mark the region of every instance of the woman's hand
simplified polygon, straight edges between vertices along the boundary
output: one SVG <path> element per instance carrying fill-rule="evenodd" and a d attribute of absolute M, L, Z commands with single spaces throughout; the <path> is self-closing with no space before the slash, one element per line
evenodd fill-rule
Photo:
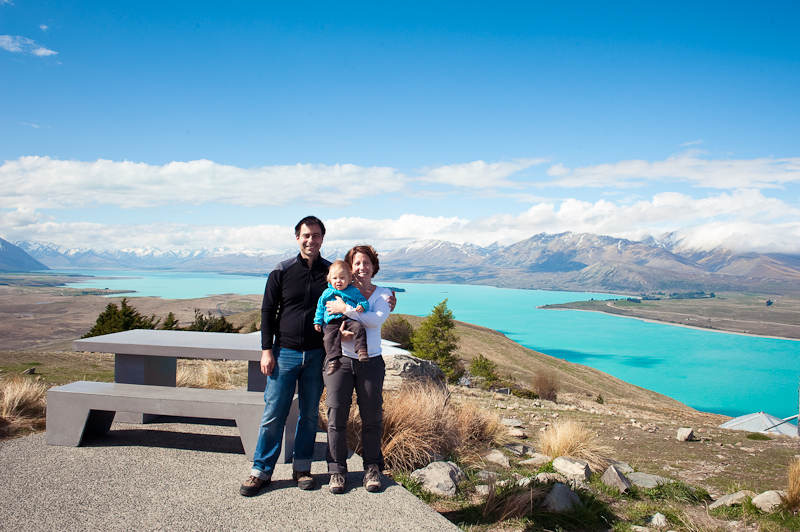
<path fill-rule="evenodd" d="M 326 304 L 326 308 L 329 314 L 333 315 L 338 314 L 343 314 L 347 311 L 347 306 L 341 297 L 337 296 L 334 301 L 328 301 Z"/>
<path fill-rule="evenodd" d="M 340 331 L 341 339 L 344 341 L 349 340 L 353 338 L 355 333 L 345 328 L 346 323 L 347 322 L 343 321 L 340 327 Z"/>

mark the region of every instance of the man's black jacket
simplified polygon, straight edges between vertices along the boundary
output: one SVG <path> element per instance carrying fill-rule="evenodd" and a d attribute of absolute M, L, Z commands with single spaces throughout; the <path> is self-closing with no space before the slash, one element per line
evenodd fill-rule
<path fill-rule="evenodd" d="M 270 349 L 280 347 L 300 351 L 323 348 L 323 334 L 314 330 L 313 319 L 318 299 L 327 287 L 327 275 L 330 262 L 318 256 L 310 269 L 306 260 L 299 253 L 296 257 L 279 263 L 270 274 L 267 281 L 262 306 L 262 320 L 261 327 L 262 349 Z"/>

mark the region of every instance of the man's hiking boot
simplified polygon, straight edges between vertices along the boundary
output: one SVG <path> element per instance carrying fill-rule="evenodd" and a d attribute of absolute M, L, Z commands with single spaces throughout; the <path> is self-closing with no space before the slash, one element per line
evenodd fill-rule
<path fill-rule="evenodd" d="M 376 466 L 369 466 L 366 470 L 364 475 L 363 484 L 366 490 L 370 492 L 376 492 L 380 491 L 381 487 L 381 475 Z"/>
<path fill-rule="evenodd" d="M 342 474 L 334 473 L 330 475 L 329 485 L 329 489 L 331 493 L 336 494 L 341 494 L 344 492 L 345 484 L 345 478 Z"/>
<path fill-rule="evenodd" d="M 239 490 L 241 495 L 249 497 L 255 495 L 259 492 L 261 488 L 269 484 L 272 478 L 262 479 L 251 475 L 241 486 Z"/>
<path fill-rule="evenodd" d="M 303 471 L 303 472 L 294 470 L 293 473 L 293 480 L 297 481 L 298 487 L 303 490 L 309 490 L 314 489 L 316 485 L 314 479 L 311 475 L 309 471 Z"/>

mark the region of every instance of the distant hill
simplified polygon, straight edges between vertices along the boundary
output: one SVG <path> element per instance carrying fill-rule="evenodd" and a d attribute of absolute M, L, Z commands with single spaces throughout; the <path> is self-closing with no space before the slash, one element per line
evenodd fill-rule
<path fill-rule="evenodd" d="M 0 271 L 9 272 L 28 272 L 34 270 L 45 270 L 49 269 L 48 267 L 34 258 L 17 246 L 1 238 L 0 239 Z"/>
<path fill-rule="evenodd" d="M 487 247 L 436 240 L 420 240 L 393 251 L 381 253 L 381 278 L 397 281 L 482 284 L 511 288 L 581 291 L 597 291 L 636 294 L 663 291 L 703 291 L 707 292 L 752 291 L 768 294 L 800 294 L 800 257 L 777 254 L 739 254 L 720 248 L 709 251 L 690 250 L 684 247 L 669 234 L 636 241 L 601 235 L 565 232 L 560 234 L 539 234 L 505 247 L 494 244 Z M 257 251 L 234 251 L 227 248 L 208 248 L 190 251 L 163 251 L 152 247 L 111 251 L 96 251 L 89 249 L 65 249 L 50 243 L 32 242 L 15 242 L 19 247 L 44 264 L 53 268 L 168 269 L 191 271 L 212 271 L 262 274 L 271 270 L 276 263 L 297 253 L 296 249 Z M 344 250 L 324 248 L 323 255 L 329 259 L 342 258 Z"/>

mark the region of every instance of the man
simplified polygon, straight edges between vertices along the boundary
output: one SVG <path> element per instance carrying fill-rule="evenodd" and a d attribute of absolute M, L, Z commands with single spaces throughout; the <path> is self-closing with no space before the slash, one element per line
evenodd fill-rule
<path fill-rule="evenodd" d="M 265 392 L 265 410 L 262 419 L 251 474 L 240 488 L 240 495 L 252 496 L 269 483 L 280 452 L 284 427 L 297 385 L 299 408 L 293 463 L 293 477 L 300 489 L 309 490 L 316 486 L 310 471 L 318 423 L 319 403 L 323 388 L 322 367 L 325 356 L 322 334 L 314 330 L 313 317 L 318 299 L 327 286 L 326 278 L 330 262 L 321 257 L 320 250 L 325 234 L 324 224 L 317 217 L 309 216 L 301 220 L 295 227 L 295 234 L 300 250 L 298 255 L 277 265 L 268 277 L 262 307 L 262 347 L 261 370 L 267 377 Z"/>

